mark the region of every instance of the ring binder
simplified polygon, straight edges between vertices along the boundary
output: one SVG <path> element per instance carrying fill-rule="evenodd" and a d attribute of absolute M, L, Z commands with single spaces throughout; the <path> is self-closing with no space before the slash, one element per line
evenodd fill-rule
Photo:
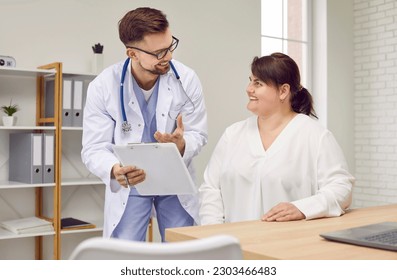
<path fill-rule="evenodd" d="M 83 83 L 85 83 L 81 80 L 74 80 L 73 93 L 73 106 L 72 113 L 73 111 L 72 120 L 72 126 L 75 127 L 81 127 L 83 122 L 82 116 L 83 100 Z"/>
<path fill-rule="evenodd" d="M 42 183 L 43 178 L 42 169 L 43 162 L 42 147 L 43 137 L 41 133 L 12 133 L 10 136 L 10 142 L 9 175 L 9 180 L 31 184 L 38 183 Z"/>
<path fill-rule="evenodd" d="M 62 126 L 72 126 L 72 108 L 73 88 L 73 84 L 71 79 L 65 79 L 64 77 L 63 84 L 63 88 L 62 109 Z"/>
<path fill-rule="evenodd" d="M 54 142 L 55 144 L 54 138 L 54 134 L 50 132 L 47 132 L 43 134 L 43 170 L 43 177 L 42 182 L 45 183 L 54 183 Z"/>

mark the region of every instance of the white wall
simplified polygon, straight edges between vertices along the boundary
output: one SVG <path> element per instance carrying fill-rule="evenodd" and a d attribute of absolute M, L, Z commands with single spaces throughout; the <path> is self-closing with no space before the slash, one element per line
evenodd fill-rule
<path fill-rule="evenodd" d="M 327 125 L 327 83 L 323 82 L 327 80 L 327 0 L 316 0 L 312 2 L 312 53 L 312 88 L 311 93 L 313 97 L 315 110 L 321 124 L 326 127 Z"/>
<path fill-rule="evenodd" d="M 354 79 L 355 93 L 355 132 L 356 172 L 357 182 L 354 194 L 356 205 L 361 207 L 397 203 L 397 81 L 397 41 L 396 37 L 397 31 L 397 2 L 389 0 L 379 1 L 370 1 L 354 0 L 354 63 L 355 75 Z"/>
<path fill-rule="evenodd" d="M 328 62 L 327 73 L 327 126 L 332 131 L 342 148 L 349 166 L 349 170 L 353 173 L 355 172 L 354 149 L 354 144 L 353 140 L 354 134 L 354 113 L 353 109 L 354 99 L 354 91 L 353 82 L 354 78 L 353 63 L 353 0 L 333 0 L 327 2 L 327 58 Z"/>
<path fill-rule="evenodd" d="M 344 153 L 349 166 L 349 169 L 353 174 L 355 169 L 353 136 L 353 105 L 354 101 L 353 78 L 353 0 L 315 0 L 313 5 L 313 93 L 316 109 L 320 122 L 330 130 L 335 136 Z"/>
<path fill-rule="evenodd" d="M 40 65 L 58 61 L 63 62 L 64 72 L 91 72 L 92 45 L 99 42 L 104 45 L 104 61 L 105 67 L 125 58 L 125 50 L 118 37 L 118 21 L 128 11 L 140 6 L 149 6 L 163 10 L 168 17 L 173 34 L 180 39 L 180 44 L 175 52 L 175 57 L 196 70 L 202 82 L 208 111 L 209 129 L 209 142 L 196 161 L 198 182 L 201 182 L 205 166 L 216 143 L 226 126 L 249 115 L 245 107 L 247 101 L 245 90 L 250 72 L 250 62 L 255 55 L 260 55 L 260 0 L 252 0 L 248 2 L 243 0 L 166 0 L 137 0 L 133 1 L 117 0 L 108 1 L 104 0 L 71 0 L 67 1 L 53 0 L 0 0 L 0 55 L 13 56 L 17 62 L 17 67 L 26 68 L 34 68 Z"/>
<path fill-rule="evenodd" d="M 353 194 L 353 207 L 363 207 L 395 203 L 397 202 L 397 101 L 397 85 L 395 81 L 397 77 L 397 41 L 395 37 L 397 30 L 397 2 L 392 0 L 334 0 L 330 1 L 320 0 L 316 2 L 317 6 L 322 5 L 326 10 L 326 26 L 322 26 L 322 38 L 318 44 L 327 47 L 323 49 L 316 49 L 318 59 L 313 62 L 315 67 L 320 67 L 320 73 L 327 77 L 326 87 L 317 85 L 327 90 L 319 96 L 328 102 L 322 104 L 322 113 L 325 113 L 328 128 L 334 133 L 346 156 L 350 169 L 356 178 L 356 183 Z M 320 65 L 325 55 L 326 63 Z M 315 83 L 323 80 L 315 78 Z M 318 13 L 315 17 L 322 18 Z"/>
<path fill-rule="evenodd" d="M 315 108 L 319 118 L 319 121 L 333 133 L 343 151 L 349 167 L 349 171 L 353 174 L 355 173 L 354 132 L 354 115 L 353 108 L 354 100 L 353 41 L 353 0 L 314 0 L 313 5 L 313 93 Z"/>

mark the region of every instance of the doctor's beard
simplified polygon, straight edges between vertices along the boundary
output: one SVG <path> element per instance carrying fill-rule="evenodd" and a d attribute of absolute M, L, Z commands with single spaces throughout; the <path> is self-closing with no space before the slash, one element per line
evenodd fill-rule
<path fill-rule="evenodd" d="M 168 63 L 166 66 L 162 66 L 159 64 L 154 65 L 154 69 L 148 69 L 144 67 L 143 66 L 139 61 L 139 63 L 140 67 L 144 70 L 154 75 L 161 75 L 165 74 L 169 71 L 170 67 L 170 66 Z"/>

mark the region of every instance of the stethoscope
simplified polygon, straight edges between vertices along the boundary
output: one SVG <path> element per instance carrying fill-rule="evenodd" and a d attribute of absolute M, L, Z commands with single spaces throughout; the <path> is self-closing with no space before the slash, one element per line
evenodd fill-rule
<path fill-rule="evenodd" d="M 125 78 L 128 68 L 128 66 L 130 62 L 130 58 L 127 58 L 123 66 L 120 83 L 120 103 L 122 115 L 123 122 L 122 123 L 122 131 L 125 133 L 129 132 L 133 129 L 131 129 L 131 124 L 128 122 L 125 109 L 124 100 L 124 84 Z M 190 99 L 186 93 L 183 87 L 181 82 L 180 77 L 175 67 L 171 61 L 169 61 L 171 68 L 174 73 L 176 78 L 179 82 L 184 93 L 188 99 L 193 105 L 193 112 L 194 110 L 194 104 Z"/>

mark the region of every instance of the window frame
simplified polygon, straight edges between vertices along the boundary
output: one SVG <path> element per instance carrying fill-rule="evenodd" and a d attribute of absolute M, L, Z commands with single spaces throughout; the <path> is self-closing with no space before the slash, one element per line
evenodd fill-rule
<path fill-rule="evenodd" d="M 312 9 L 313 5 L 312 0 L 302 0 L 303 6 L 302 4 L 304 10 L 306 11 L 301 13 L 306 16 L 306 20 L 302 20 L 302 28 L 306 30 L 301 33 L 306 32 L 306 40 L 300 40 L 288 38 L 286 35 L 286 27 L 285 27 L 288 23 L 286 17 L 288 10 L 286 4 L 293 0 L 282 0 L 282 14 L 281 18 L 282 26 L 281 30 L 282 36 L 280 37 L 263 34 L 262 25 L 261 28 L 261 55 L 269 55 L 269 53 L 264 53 L 263 46 L 263 39 L 274 39 L 281 40 L 282 49 L 279 51 L 289 55 L 287 46 L 289 42 L 294 43 L 303 44 L 302 53 L 302 64 L 299 63 L 299 68 L 301 72 L 301 78 L 303 86 L 310 90 L 312 87 L 312 67 L 312 59 L 313 55 L 312 36 L 313 31 L 312 26 L 313 18 L 312 13 Z M 261 0 L 261 5 L 263 5 L 263 2 L 267 0 Z M 262 6 L 261 8 L 261 14 L 262 12 Z M 260 15 L 263 17 L 263 14 Z M 294 58 L 293 56 L 290 57 Z"/>

